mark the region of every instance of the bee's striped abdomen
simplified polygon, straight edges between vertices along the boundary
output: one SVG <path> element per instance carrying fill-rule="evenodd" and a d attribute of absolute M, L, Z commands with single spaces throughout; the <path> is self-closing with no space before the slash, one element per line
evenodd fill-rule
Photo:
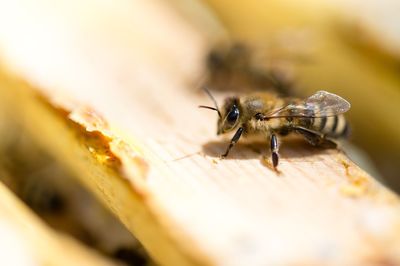
<path fill-rule="evenodd" d="M 329 137 L 336 138 L 347 137 L 349 133 L 349 127 L 344 115 L 340 114 L 341 115 L 333 115 L 333 110 L 331 115 L 329 115 L 329 110 L 323 112 L 328 114 L 328 116 L 321 116 L 320 108 L 317 106 L 315 106 L 314 109 L 309 109 L 308 112 L 309 117 L 300 119 L 301 121 L 300 123 L 302 126 L 323 134 Z"/>
<path fill-rule="evenodd" d="M 320 132 L 327 136 L 337 138 L 343 137 L 347 137 L 349 132 L 349 127 L 344 115 L 336 115 L 334 116 L 322 117 L 314 118 L 312 129 L 316 131 Z"/>
<path fill-rule="evenodd" d="M 296 127 L 297 126 L 308 129 L 321 134 L 327 137 L 334 138 L 344 138 L 348 137 L 350 130 L 349 126 L 343 114 L 334 115 L 339 111 L 326 106 L 327 105 L 310 104 L 293 101 L 288 104 L 296 107 L 288 110 L 288 117 L 286 118 L 289 123 Z"/>

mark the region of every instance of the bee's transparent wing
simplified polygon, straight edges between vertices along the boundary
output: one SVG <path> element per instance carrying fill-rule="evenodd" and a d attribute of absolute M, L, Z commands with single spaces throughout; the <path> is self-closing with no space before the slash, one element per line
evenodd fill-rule
<path fill-rule="evenodd" d="M 270 117 L 324 117 L 333 116 L 347 112 L 351 107 L 350 103 L 341 97 L 335 94 L 324 91 L 319 91 L 314 94 L 308 98 L 302 103 L 296 104 L 290 104 L 280 109 L 273 113 Z"/>
<path fill-rule="evenodd" d="M 336 115 L 344 113 L 349 110 L 351 106 L 349 102 L 341 97 L 335 94 L 324 91 L 318 91 L 307 99 L 306 98 L 305 104 L 308 108 L 312 109 L 320 116 Z M 317 110 L 315 110 L 317 106 Z"/>

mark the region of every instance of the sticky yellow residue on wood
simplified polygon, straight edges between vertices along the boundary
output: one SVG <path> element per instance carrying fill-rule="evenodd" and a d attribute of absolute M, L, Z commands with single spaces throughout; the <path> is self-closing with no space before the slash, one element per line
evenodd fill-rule
<path fill-rule="evenodd" d="M 111 136 L 113 135 L 109 132 L 109 127 L 107 122 L 105 121 L 101 115 L 91 108 L 86 106 L 82 106 L 72 110 L 67 117 L 85 127 L 87 131 L 101 131 L 103 134 Z"/>
<path fill-rule="evenodd" d="M 377 182 L 365 172 L 361 170 L 358 166 L 354 164 L 348 159 L 343 155 L 338 159 L 340 163 L 344 168 L 346 178 L 345 182 L 339 187 L 339 190 L 343 195 L 354 198 L 367 198 L 372 199 L 376 202 L 384 202 L 388 204 L 398 202 L 398 199 L 396 195 L 390 191 L 381 189 L 382 185 Z"/>
<path fill-rule="evenodd" d="M 347 178 L 346 182 L 340 188 L 340 192 L 347 196 L 354 197 L 359 197 L 367 194 L 372 192 L 373 185 L 371 183 L 370 179 L 366 176 L 364 172 L 361 172 L 354 168 L 346 159 L 340 158 L 340 162 L 343 166 L 345 170 L 345 175 Z"/>
<path fill-rule="evenodd" d="M 124 176 L 135 176 L 144 179 L 147 175 L 148 169 L 148 165 L 138 152 L 127 143 L 117 136 L 111 131 L 107 122 L 100 114 L 90 107 L 78 103 L 72 100 L 58 98 L 48 95 L 41 94 L 37 96 L 45 105 L 55 111 L 65 119 L 71 128 L 78 132 L 77 137 L 82 140 L 83 144 L 97 161 L 101 164 L 111 168 Z M 128 171 L 133 175 L 126 175 Z"/>

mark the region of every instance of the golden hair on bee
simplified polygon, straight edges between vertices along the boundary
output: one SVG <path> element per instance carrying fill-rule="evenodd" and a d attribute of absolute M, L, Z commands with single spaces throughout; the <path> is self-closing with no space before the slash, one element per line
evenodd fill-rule
<path fill-rule="evenodd" d="M 216 100 L 206 88 L 205 90 L 214 103 L 214 107 L 202 105 L 198 107 L 214 110 L 218 113 L 217 134 L 224 134 L 236 131 L 225 153 L 220 156 L 223 158 L 227 157 L 231 149 L 239 140 L 241 136 L 264 135 L 266 139 L 269 137 L 272 161 L 274 168 L 278 167 L 279 159 L 279 147 L 278 136 L 283 136 L 293 133 L 302 135 L 311 145 L 327 147 L 336 147 L 336 140 L 342 138 L 347 137 L 349 132 L 349 126 L 343 115 L 346 112 L 350 109 L 350 103 L 341 97 L 332 93 L 325 91 L 319 91 L 305 99 L 293 98 L 282 98 L 274 94 L 266 92 L 251 93 L 241 96 L 229 97 L 225 99 L 221 109 L 219 108 Z"/>

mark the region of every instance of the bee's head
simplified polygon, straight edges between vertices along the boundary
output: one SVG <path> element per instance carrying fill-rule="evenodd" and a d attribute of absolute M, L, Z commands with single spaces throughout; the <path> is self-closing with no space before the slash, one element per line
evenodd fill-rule
<path fill-rule="evenodd" d="M 218 120 L 218 126 L 217 135 L 227 133 L 233 130 L 238 126 L 239 122 L 240 112 L 239 103 L 239 99 L 236 97 L 232 97 L 226 99 L 223 106 L 221 110 L 221 115 Z"/>
<path fill-rule="evenodd" d="M 235 97 L 231 97 L 226 99 L 224 103 L 223 108 L 220 110 L 217 103 L 215 99 L 209 91 L 204 87 L 205 92 L 207 93 L 214 103 L 215 107 L 200 105 L 199 107 L 213 110 L 217 112 L 219 117 L 217 127 L 217 135 L 227 133 L 233 130 L 238 126 L 239 122 L 240 113 L 239 102 L 239 98 Z"/>

